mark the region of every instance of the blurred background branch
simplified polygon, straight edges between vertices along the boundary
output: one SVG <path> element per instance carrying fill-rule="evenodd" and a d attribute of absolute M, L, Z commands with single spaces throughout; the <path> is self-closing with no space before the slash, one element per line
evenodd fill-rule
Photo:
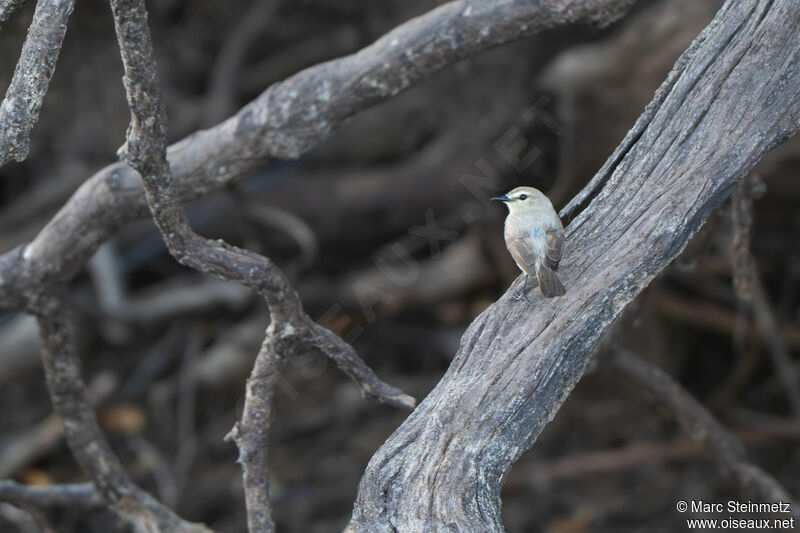
<path fill-rule="evenodd" d="M 623 20 L 611 25 L 547 26 L 547 17 L 524 29 L 480 35 L 493 14 L 474 3 L 420 0 L 373 3 L 321 0 L 287 3 L 235 0 L 227 6 L 168 0 L 152 4 L 149 19 L 170 126 L 169 156 L 190 224 L 197 232 L 270 257 L 296 288 L 310 317 L 351 344 L 380 377 L 419 398 L 429 395 L 453 359 L 467 325 L 512 282 L 517 273 L 502 244 L 502 211 L 485 207 L 485 198 L 517 184 L 533 185 L 549 193 L 559 208 L 581 189 L 626 134 L 678 57 L 721 7 L 718 0 L 640 0 Z M 98 425 L 131 480 L 188 519 L 222 531 L 245 531 L 246 514 L 236 450 L 222 440 L 242 411 L 243 391 L 270 317 L 262 300 L 228 283 L 205 278 L 173 261 L 151 221 L 137 173 L 112 161 L 130 120 L 108 4 L 89 1 L 75 10 L 25 161 L 0 166 L 0 310 L 11 311 L 68 282 L 65 298 Z M 777 349 L 796 374 L 800 338 L 800 264 L 797 169 L 799 143 L 794 138 L 767 156 L 756 169 L 767 190 L 753 196 L 741 186 L 747 208 L 736 213 L 735 200 L 718 209 L 682 253 L 623 313 L 610 337 L 673 377 L 748 447 L 748 462 L 772 476 L 790 494 L 800 494 L 796 441 L 800 435 L 789 392 L 798 384 L 772 362 Z M 640 400 L 642 392 L 607 372 L 585 377 L 531 450 L 520 457 L 502 491 L 505 530 L 610 531 L 685 527 L 674 506 L 677 499 L 746 499 L 753 494 L 721 470 L 695 442 L 682 437 L 671 414 Z M 276 377 L 270 426 L 270 488 L 278 531 L 340 531 L 349 520 L 359 478 L 374 451 L 402 422 L 406 414 L 360 399 L 360 391 L 314 350 L 286 362 Z M 54 489 L 87 480 L 65 444 L 63 427 L 49 405 L 41 369 L 36 319 L 19 314 L 0 317 L 0 474 L 21 484 Z M 294 100 L 299 134 L 318 138 L 312 149 L 294 161 L 267 160 L 278 146 L 243 116 L 212 126 L 255 99 L 277 120 L 291 88 L 323 88 L 315 74 L 353 89 L 340 91 L 367 106 L 331 130 L 304 129 L 303 114 L 319 95 Z M 406 90 L 379 102 L 366 71 L 348 70 L 371 44 L 399 26 L 400 44 L 425 66 Z M 119 531 L 124 526 L 103 507 L 53 506 L 21 510 L 1 505 L 0 530 Z M 37 3 L 0 2 L 5 18 L 0 35 L 0 83 L 9 84 Z M 735 258 L 752 261 L 774 327 L 769 327 L 734 286 L 746 279 Z M 435 33 L 437 40 L 416 39 L 431 32 L 413 19 L 432 11 L 464 25 L 464 34 Z M 472 49 L 466 58 L 449 55 L 460 34 Z M 269 100 L 261 91 L 289 77 Z M 503 16 L 511 26 L 531 15 L 518 6 L 520 18 Z M 406 59 L 398 55 L 391 74 L 402 74 Z"/>

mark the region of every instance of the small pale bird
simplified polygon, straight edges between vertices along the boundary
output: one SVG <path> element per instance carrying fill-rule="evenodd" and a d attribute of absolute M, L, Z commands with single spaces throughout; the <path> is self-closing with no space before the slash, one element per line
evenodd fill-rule
<path fill-rule="evenodd" d="M 505 224 L 504 235 L 507 248 L 519 268 L 525 275 L 522 295 L 515 294 L 513 298 L 530 303 L 524 295 L 529 275 L 535 275 L 542 294 L 547 298 L 564 295 L 566 290 L 556 273 L 562 255 L 565 237 L 562 223 L 547 196 L 535 188 L 523 186 L 514 189 L 505 195 L 491 198 L 505 203 L 509 211 Z"/>

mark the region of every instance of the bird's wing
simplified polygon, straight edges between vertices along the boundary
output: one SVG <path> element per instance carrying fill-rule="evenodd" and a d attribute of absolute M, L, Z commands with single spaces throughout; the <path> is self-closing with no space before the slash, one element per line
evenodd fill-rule
<path fill-rule="evenodd" d="M 549 229 L 545 232 L 546 240 L 546 253 L 545 262 L 547 266 L 553 270 L 557 270 L 563 251 L 565 237 L 564 236 L 564 230 L 560 228 L 552 228 L 554 229 Z"/>
<path fill-rule="evenodd" d="M 531 274 L 535 273 L 534 266 L 536 262 L 536 258 L 532 241 L 527 234 L 514 232 L 506 232 L 505 239 L 507 248 L 520 269 L 527 273 Z"/>

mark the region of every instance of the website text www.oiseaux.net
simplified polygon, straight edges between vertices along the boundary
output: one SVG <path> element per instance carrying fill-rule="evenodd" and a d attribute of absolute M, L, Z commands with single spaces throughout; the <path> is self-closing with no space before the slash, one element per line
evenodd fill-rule
<path fill-rule="evenodd" d="M 729 501 L 725 502 L 707 502 L 700 500 L 694 500 L 688 501 L 682 500 L 677 503 L 676 508 L 680 513 L 723 514 L 728 516 L 709 518 L 686 518 L 687 529 L 709 529 L 774 530 L 791 530 L 796 528 L 796 519 L 790 515 L 790 504 L 785 502 L 765 503 Z M 753 517 L 747 518 L 732 516 L 733 513 L 750 513 L 784 515 L 784 517 L 758 518 Z"/>

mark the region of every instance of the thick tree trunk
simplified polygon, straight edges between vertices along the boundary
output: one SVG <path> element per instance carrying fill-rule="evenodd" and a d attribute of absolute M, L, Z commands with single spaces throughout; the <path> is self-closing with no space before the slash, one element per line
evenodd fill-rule
<path fill-rule="evenodd" d="M 511 466 L 533 443 L 579 379 L 597 343 L 625 306 L 680 252 L 705 219 L 765 153 L 796 132 L 800 118 L 800 5 L 794 0 L 729 0 L 678 62 L 639 121 L 586 189 L 567 206 L 561 216 L 571 217 L 560 274 L 569 292 L 563 297 L 544 301 L 532 291 L 533 307 L 511 300 L 510 291 L 475 320 L 463 337 L 461 347 L 442 381 L 372 458 L 361 481 L 350 528 L 359 532 L 503 531 L 500 507 L 500 489 Z"/>

